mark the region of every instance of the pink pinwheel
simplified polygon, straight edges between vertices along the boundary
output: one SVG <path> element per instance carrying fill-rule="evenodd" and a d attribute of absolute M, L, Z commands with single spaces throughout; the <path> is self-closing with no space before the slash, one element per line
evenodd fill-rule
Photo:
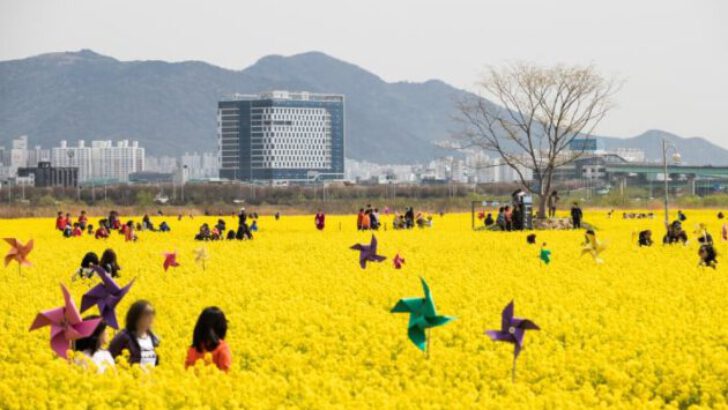
<path fill-rule="evenodd" d="M 29 330 L 31 331 L 46 326 L 50 326 L 50 332 L 51 338 L 50 343 L 52 350 L 62 358 L 67 358 L 67 350 L 69 349 L 70 341 L 90 336 L 95 330 L 101 319 L 82 320 L 74 302 L 65 286 L 61 285 L 65 301 L 65 306 L 43 312 L 37 315 Z"/>
<path fill-rule="evenodd" d="M 397 253 L 393 259 L 393 262 L 395 269 L 401 269 L 403 264 L 405 263 L 405 259 L 403 258 L 398 254 Z"/>
<path fill-rule="evenodd" d="M 360 250 L 360 257 L 359 259 L 361 268 L 365 270 L 367 261 L 374 262 L 383 262 L 386 258 L 385 256 L 377 255 L 377 242 L 376 238 L 373 234 L 369 245 L 356 244 L 350 247 L 351 250 Z"/>
<path fill-rule="evenodd" d="M 3 238 L 11 247 L 5 257 L 4 261 L 4 265 L 7 267 L 12 261 L 16 261 L 20 266 L 31 266 L 31 263 L 27 259 L 28 254 L 32 251 L 33 247 L 33 239 L 29 240 L 24 246 L 22 242 L 14 238 Z"/>
<path fill-rule="evenodd" d="M 97 266 L 93 269 L 102 280 L 102 282 L 91 289 L 82 296 L 81 305 L 81 313 L 96 305 L 104 321 L 110 326 L 115 329 L 119 328 L 115 312 L 115 308 L 122 298 L 127 294 L 134 281 L 134 279 L 122 288 L 113 280 L 103 268 Z"/>
<path fill-rule="evenodd" d="M 166 252 L 165 254 L 164 252 L 165 259 L 163 265 L 165 272 L 170 268 L 168 267 L 178 267 L 179 265 L 180 264 L 176 261 L 177 253 L 175 252 Z"/>
<path fill-rule="evenodd" d="M 514 302 L 512 301 L 502 310 L 502 324 L 500 330 L 489 330 L 485 332 L 493 341 L 500 341 L 514 344 L 513 372 L 512 376 L 515 380 L 515 372 L 516 360 L 523 346 L 523 341 L 526 330 L 539 330 L 540 328 L 531 320 L 514 317 Z"/>
<path fill-rule="evenodd" d="M 728 224 L 724 224 L 722 227 L 722 239 L 728 241 Z"/>

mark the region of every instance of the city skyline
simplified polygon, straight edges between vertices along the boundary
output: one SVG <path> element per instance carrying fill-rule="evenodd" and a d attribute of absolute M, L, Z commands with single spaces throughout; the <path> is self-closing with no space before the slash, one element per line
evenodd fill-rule
<path fill-rule="evenodd" d="M 274 2 L 259 5 L 217 1 L 217 7 L 203 7 L 191 2 L 174 2 L 175 18 L 159 20 L 156 15 L 171 6 L 164 1 L 134 6 L 80 1 L 69 5 L 50 2 L 4 2 L 0 7 L 0 32 L 6 41 L 0 42 L 0 59 L 8 60 L 49 52 L 90 48 L 123 60 L 161 59 L 171 61 L 198 60 L 238 70 L 253 64 L 257 59 L 270 54 L 290 55 L 316 49 L 381 75 L 386 81 L 423 81 L 434 77 L 470 91 L 484 65 L 524 60 L 540 63 L 593 64 L 605 73 L 625 80 L 616 108 L 597 129 L 598 135 L 633 136 L 647 129 L 658 128 L 688 137 L 697 135 L 728 148 L 728 126 L 721 120 L 728 80 L 722 73 L 728 68 L 728 29 L 721 22 L 728 6 L 720 1 L 700 1 L 689 4 L 677 1 L 615 2 L 586 8 L 572 0 L 545 3 L 527 0 L 515 3 L 458 1 L 446 4 L 430 1 L 388 3 L 386 9 L 368 3 Z M 229 38 L 232 31 L 251 40 L 243 50 L 219 39 Z M 275 20 L 241 17 L 275 15 Z M 519 24 L 497 16 L 518 16 Z M 276 25 L 275 36 L 264 27 L 270 24 Z M 338 16 L 334 19 L 320 19 L 321 15 Z"/>

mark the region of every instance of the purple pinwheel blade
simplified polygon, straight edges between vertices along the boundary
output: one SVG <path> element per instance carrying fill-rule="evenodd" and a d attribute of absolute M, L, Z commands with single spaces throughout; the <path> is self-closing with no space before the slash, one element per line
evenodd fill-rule
<path fill-rule="evenodd" d="M 508 332 L 508 330 L 511 326 L 514 313 L 514 302 L 512 301 L 502 310 L 502 320 L 501 331 Z"/>
<path fill-rule="evenodd" d="M 518 326 L 519 328 L 529 330 L 540 330 L 540 327 L 537 325 L 532 321 L 528 319 L 522 319 L 520 324 Z"/>
<path fill-rule="evenodd" d="M 485 332 L 493 341 L 513 342 L 510 334 L 506 332 L 502 332 L 497 330 L 489 330 Z"/>
<path fill-rule="evenodd" d="M 94 287 L 85 293 L 82 297 L 80 310 L 83 312 L 89 309 L 105 298 L 109 294 L 106 288 L 103 284 L 99 284 Z"/>

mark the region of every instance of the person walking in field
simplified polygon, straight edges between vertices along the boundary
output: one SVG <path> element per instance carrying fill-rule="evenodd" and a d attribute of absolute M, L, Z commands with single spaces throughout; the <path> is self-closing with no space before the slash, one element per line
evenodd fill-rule
<path fill-rule="evenodd" d="M 246 211 L 244 207 L 242 207 L 239 212 L 238 217 L 239 222 L 238 229 L 236 236 L 237 240 L 248 239 L 254 239 L 247 224 L 247 215 Z"/>
<path fill-rule="evenodd" d="M 548 207 L 549 215 L 547 215 L 551 218 L 555 217 L 558 204 L 559 200 L 560 199 L 556 190 L 555 190 L 549 195 L 548 200 Z"/>
<path fill-rule="evenodd" d="M 581 222 L 583 214 L 583 213 L 577 202 L 574 202 L 571 208 L 571 214 L 572 224 L 574 229 L 580 229 L 581 227 Z"/>

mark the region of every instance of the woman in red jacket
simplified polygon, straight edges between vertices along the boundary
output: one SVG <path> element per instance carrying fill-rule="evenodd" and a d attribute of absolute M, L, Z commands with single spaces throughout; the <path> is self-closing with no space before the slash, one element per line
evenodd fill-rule
<path fill-rule="evenodd" d="M 232 357 L 229 348 L 224 339 L 227 331 L 227 321 L 223 312 L 217 307 L 208 307 L 203 310 L 199 317 L 194 329 L 192 345 L 189 347 L 187 357 L 185 361 L 185 367 L 193 366 L 199 360 L 205 360 L 205 356 L 209 354 L 212 363 L 216 365 L 218 369 L 227 372 L 231 366 Z"/>

